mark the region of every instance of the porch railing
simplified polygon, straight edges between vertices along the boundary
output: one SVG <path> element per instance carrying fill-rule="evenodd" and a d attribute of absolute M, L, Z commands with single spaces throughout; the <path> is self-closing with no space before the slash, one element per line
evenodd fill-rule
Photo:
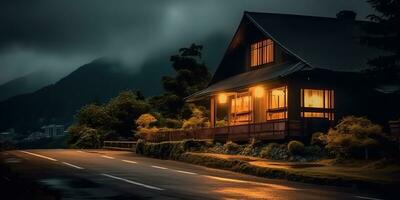
<path fill-rule="evenodd" d="M 166 131 L 160 132 L 153 138 L 154 142 L 167 141 L 177 141 L 185 139 L 212 139 L 223 142 L 228 141 L 234 141 L 236 142 L 247 141 L 251 138 L 262 140 L 276 140 L 283 139 L 289 136 L 296 137 L 301 135 L 301 125 L 300 121 L 276 120 L 261 123 L 257 123 L 238 125 L 222 127 L 208 128 L 197 129 L 187 130 L 182 130 Z"/>

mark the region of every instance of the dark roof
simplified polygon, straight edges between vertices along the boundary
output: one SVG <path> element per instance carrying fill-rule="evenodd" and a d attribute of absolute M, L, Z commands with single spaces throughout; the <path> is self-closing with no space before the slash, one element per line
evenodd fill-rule
<path fill-rule="evenodd" d="M 280 14 L 263 13 L 249 12 L 245 12 L 245 16 L 249 18 L 259 29 L 269 36 L 282 47 L 306 63 L 315 68 L 323 68 L 338 71 L 359 71 L 366 68 L 368 60 L 379 55 L 385 54 L 384 51 L 360 44 L 359 40 L 360 36 L 365 36 L 366 34 L 362 29 L 362 25 L 372 22 L 347 20 L 334 18 Z"/>
<path fill-rule="evenodd" d="M 310 68 L 302 62 L 292 63 L 286 63 L 279 65 L 274 66 L 250 71 L 233 76 L 223 80 L 211 85 L 205 89 L 191 95 L 186 99 L 193 99 L 199 97 L 205 96 L 215 92 L 223 91 L 227 91 L 257 84 L 259 83 L 284 77 L 297 71 L 306 70 Z"/>
<path fill-rule="evenodd" d="M 297 63 L 290 63 L 249 71 L 220 80 L 215 80 L 215 73 L 211 83 L 207 88 L 188 97 L 185 99 L 192 100 L 219 91 L 226 91 L 243 87 L 285 76 L 294 72 L 305 69 L 327 69 L 331 71 L 342 72 L 358 72 L 368 67 L 367 62 L 370 59 L 387 53 L 381 50 L 363 45 L 359 41 L 360 37 L 366 35 L 361 26 L 372 22 L 321 17 L 281 14 L 246 12 L 245 13 L 241 23 L 248 20 L 258 28 L 263 33 L 290 54 L 296 57 L 300 61 Z M 223 70 L 217 69 L 216 73 L 227 73 Z M 233 39 L 229 48 L 233 45 Z M 223 67 L 221 62 L 219 68 Z"/>

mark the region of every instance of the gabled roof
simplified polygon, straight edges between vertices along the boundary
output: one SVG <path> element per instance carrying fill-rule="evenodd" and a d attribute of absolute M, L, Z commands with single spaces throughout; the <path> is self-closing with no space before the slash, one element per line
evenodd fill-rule
<path fill-rule="evenodd" d="M 323 68 L 338 71 L 359 71 L 367 67 L 367 61 L 372 58 L 385 54 L 385 52 L 381 50 L 360 44 L 359 40 L 360 36 L 364 36 L 367 34 L 362 30 L 362 26 L 371 22 L 322 17 L 282 14 L 260 13 L 252 12 L 245 12 L 245 16 L 249 19 L 262 31 L 271 38 L 283 48 L 314 68 Z"/>
<path fill-rule="evenodd" d="M 288 63 L 283 63 L 283 64 L 265 68 L 250 71 L 233 76 L 211 85 L 205 89 L 191 95 L 186 99 L 191 99 L 200 97 L 208 95 L 213 93 L 222 91 L 226 92 L 232 90 L 255 85 L 267 81 L 276 79 L 281 78 L 298 71 L 306 70 L 311 69 L 307 65 L 302 62 L 297 62 L 295 63 L 292 62 Z"/>
<path fill-rule="evenodd" d="M 378 56 L 387 54 L 387 52 L 361 44 L 359 40 L 361 36 L 367 35 L 361 27 L 367 23 L 372 23 L 367 21 L 347 20 L 334 18 L 281 14 L 249 12 L 245 12 L 243 17 L 234 37 L 225 54 L 219 67 L 216 71 L 210 84 L 207 88 L 192 95 L 186 98 L 190 100 L 216 92 L 229 90 L 267 81 L 288 75 L 297 71 L 321 68 L 341 72 L 357 72 L 367 68 L 367 64 L 368 60 Z M 276 66 L 272 66 L 237 74 L 226 74 L 230 67 L 224 62 L 234 48 L 239 40 L 235 40 L 243 24 L 249 22 L 262 32 L 265 36 L 271 39 L 286 52 L 297 58 L 298 63 L 286 63 Z"/>

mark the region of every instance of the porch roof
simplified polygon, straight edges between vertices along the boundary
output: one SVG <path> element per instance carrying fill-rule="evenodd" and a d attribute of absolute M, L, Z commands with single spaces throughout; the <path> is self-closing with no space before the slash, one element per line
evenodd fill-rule
<path fill-rule="evenodd" d="M 312 69 L 309 66 L 302 62 L 292 62 L 288 63 L 284 63 L 280 65 L 258 69 L 259 70 L 254 70 L 236 75 L 223 80 L 218 82 L 211 85 L 205 89 L 195 93 L 186 98 L 187 101 L 192 101 L 197 99 L 217 92 L 230 91 L 236 89 L 250 86 L 258 84 L 267 81 L 276 79 L 282 77 L 284 77 L 297 71 L 306 70 Z"/>

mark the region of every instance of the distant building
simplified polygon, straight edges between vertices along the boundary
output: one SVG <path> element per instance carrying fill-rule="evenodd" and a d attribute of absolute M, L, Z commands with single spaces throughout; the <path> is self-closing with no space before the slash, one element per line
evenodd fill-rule
<path fill-rule="evenodd" d="M 41 128 L 43 131 L 44 135 L 47 135 L 49 137 L 53 137 L 64 136 L 65 134 L 65 126 L 63 125 L 58 125 L 52 124 L 50 125 L 42 126 Z"/>
<path fill-rule="evenodd" d="M 42 132 L 34 131 L 36 132 L 32 132 L 29 136 L 24 139 L 27 140 L 36 140 L 44 138 L 48 138 L 49 136 L 49 135 Z"/>

